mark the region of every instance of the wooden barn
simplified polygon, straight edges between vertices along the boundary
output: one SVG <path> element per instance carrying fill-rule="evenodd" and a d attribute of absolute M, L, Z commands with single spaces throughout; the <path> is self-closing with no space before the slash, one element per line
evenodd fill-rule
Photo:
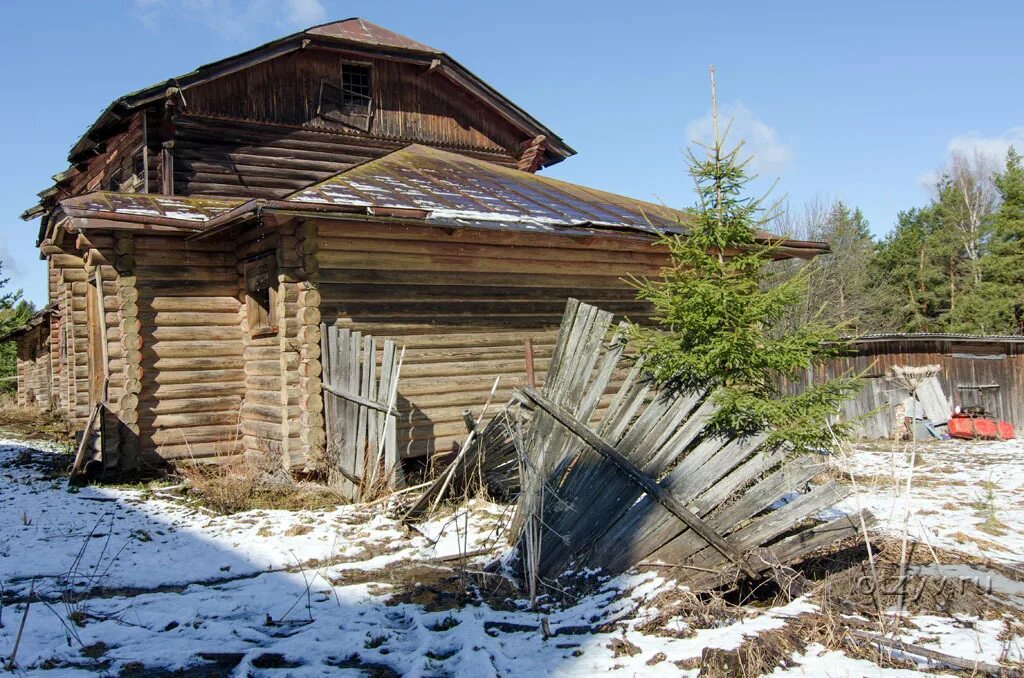
<path fill-rule="evenodd" d="M 840 418 L 856 422 L 856 432 L 861 437 L 869 439 L 891 438 L 896 430 L 897 408 L 910 393 L 893 384 L 889 378 L 893 367 L 936 365 L 940 367 L 937 377 L 951 406 L 982 407 L 992 416 L 1010 422 L 1018 433 L 1024 432 L 1024 336 L 983 336 L 928 333 L 924 334 L 879 334 L 862 336 L 852 342 L 847 353 L 820 366 L 806 377 L 811 381 L 821 381 L 844 375 L 863 375 L 866 384 L 858 396 L 845 404 Z M 801 384 L 791 384 L 792 392 L 799 390 Z"/>
<path fill-rule="evenodd" d="M 24 218 L 40 217 L 39 246 L 49 272 L 48 360 L 52 403 L 93 436 L 105 468 L 134 469 L 149 461 L 271 452 L 289 469 L 317 470 L 329 439 L 350 434 L 325 419 L 323 327 L 343 327 L 405 347 L 396 399 L 398 451 L 404 459 L 446 450 L 466 435 L 463 410 L 479 411 L 499 375 L 498 403 L 525 380 L 524 340 L 531 339 L 537 374 L 545 373 L 566 297 L 573 296 L 631 318 L 646 314 L 623 276 L 657 274 L 667 258 L 651 244 L 659 229 L 679 232 L 686 215 L 655 205 L 543 177 L 534 173 L 575 153 L 559 137 L 444 53 L 357 18 L 311 28 L 115 100 L 70 151 L 70 163 Z M 810 257 L 824 250 L 821 243 L 784 241 L 776 251 L 780 257 Z"/>

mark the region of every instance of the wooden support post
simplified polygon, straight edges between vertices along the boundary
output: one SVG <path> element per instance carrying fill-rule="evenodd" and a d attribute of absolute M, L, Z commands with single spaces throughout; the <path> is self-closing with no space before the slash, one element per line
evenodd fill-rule
<path fill-rule="evenodd" d="M 524 342 L 526 378 L 527 383 L 530 388 L 536 388 L 534 365 L 534 354 L 532 338 L 527 337 Z"/>
<path fill-rule="evenodd" d="M 556 421 L 614 464 L 619 470 L 667 509 L 697 534 L 750 577 L 756 579 L 757 575 L 739 552 L 705 522 L 688 509 L 672 495 L 664 490 L 657 482 L 645 475 L 642 471 L 585 425 L 553 402 L 532 389 L 528 388 L 522 392 L 526 397 L 553 417 Z"/>

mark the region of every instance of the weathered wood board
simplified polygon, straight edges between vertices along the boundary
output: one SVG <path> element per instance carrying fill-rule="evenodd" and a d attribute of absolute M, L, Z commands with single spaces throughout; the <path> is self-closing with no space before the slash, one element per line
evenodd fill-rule
<path fill-rule="evenodd" d="M 611 374 L 624 360 L 625 345 L 618 336 L 610 336 L 611 315 L 570 298 L 543 390 L 521 392 L 536 408 L 521 447 L 522 487 L 513 528 L 530 579 L 551 580 L 571 569 L 601 569 L 615 574 L 647 560 L 674 565 L 681 580 L 700 586 L 717 586 L 743 575 L 753 578 L 839 539 L 852 536 L 872 520 L 870 514 L 839 518 L 819 526 L 813 516 L 842 498 L 847 489 L 838 484 L 811 485 L 823 466 L 816 456 L 794 454 L 790 448 L 766 444 L 764 435 L 743 438 L 712 436 L 705 427 L 716 406 L 708 394 L 661 392 L 645 380 L 640 362 L 636 361 L 606 410 L 595 413 L 595 404 L 606 391 Z"/>

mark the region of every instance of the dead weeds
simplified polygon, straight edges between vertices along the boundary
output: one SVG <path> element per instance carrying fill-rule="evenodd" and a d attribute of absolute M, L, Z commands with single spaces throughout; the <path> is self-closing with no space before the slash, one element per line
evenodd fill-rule
<path fill-rule="evenodd" d="M 0 430 L 6 431 L 27 440 L 52 442 L 69 448 L 74 445 L 75 440 L 74 433 L 65 415 L 57 410 L 43 410 L 34 405 L 28 406 L 19 405 L 12 396 L 5 396 L 0 399 Z"/>
<path fill-rule="evenodd" d="M 864 545 L 847 543 L 804 563 L 802 569 L 808 578 L 818 583 L 813 598 L 823 609 L 845 614 L 855 614 L 877 620 L 880 607 L 884 611 L 901 609 L 912 614 L 931 614 L 943 616 L 974 616 L 985 619 L 1015 618 L 1024 620 L 1024 612 L 991 590 L 987 582 L 980 579 L 941 575 L 943 565 L 965 564 L 981 571 L 996 569 L 1004 576 L 1021 574 L 1007 568 L 1000 568 L 987 561 L 944 549 L 930 549 L 925 545 L 911 542 L 908 554 L 908 568 L 905 576 L 901 576 L 900 559 L 901 542 L 893 538 L 878 538 L 873 539 L 874 567 L 873 571 Z"/>
<path fill-rule="evenodd" d="M 207 464 L 191 462 L 176 465 L 176 473 L 184 479 L 188 498 L 219 514 L 227 515 L 258 509 L 283 510 L 314 510 L 329 509 L 348 502 L 337 491 L 319 484 L 293 481 L 291 477 L 274 465 L 262 464 L 255 460 L 240 458 L 218 464 Z"/>

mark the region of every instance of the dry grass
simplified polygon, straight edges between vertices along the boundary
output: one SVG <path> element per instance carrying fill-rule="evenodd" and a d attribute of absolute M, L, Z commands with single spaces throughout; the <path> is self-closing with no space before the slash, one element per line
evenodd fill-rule
<path fill-rule="evenodd" d="M 934 575 L 945 564 L 965 564 L 982 571 L 997 569 L 999 573 L 1012 578 L 1020 577 L 1019 573 L 960 553 L 941 549 L 929 549 L 926 545 L 912 543 L 908 555 L 908 567 L 906 577 L 900 577 L 900 544 L 898 539 L 876 537 L 872 540 L 875 551 L 875 576 L 871 573 L 863 546 L 845 544 L 807 562 L 802 568 L 809 578 L 818 582 L 814 597 L 823 609 L 845 614 L 856 614 L 877 621 L 879 604 L 884 610 L 892 610 L 901 606 L 912 614 L 969 615 L 989 619 L 1012 617 L 1024 620 L 1024 612 L 988 590 L 985 582 Z"/>
<path fill-rule="evenodd" d="M 74 434 L 66 418 L 63 414 L 53 410 L 42 410 L 36 405 L 23 406 L 18 404 L 15 398 L 9 395 L 0 397 L 0 430 L 7 431 L 27 440 L 41 440 L 66 445 L 74 445 Z"/>
<path fill-rule="evenodd" d="M 310 510 L 331 508 L 347 501 L 336 491 L 319 484 L 304 482 L 296 482 L 280 468 L 280 464 L 267 459 L 238 457 L 218 463 L 187 462 L 176 465 L 176 472 L 185 480 L 188 496 L 201 505 L 217 513 L 226 515 L 257 509 Z"/>

